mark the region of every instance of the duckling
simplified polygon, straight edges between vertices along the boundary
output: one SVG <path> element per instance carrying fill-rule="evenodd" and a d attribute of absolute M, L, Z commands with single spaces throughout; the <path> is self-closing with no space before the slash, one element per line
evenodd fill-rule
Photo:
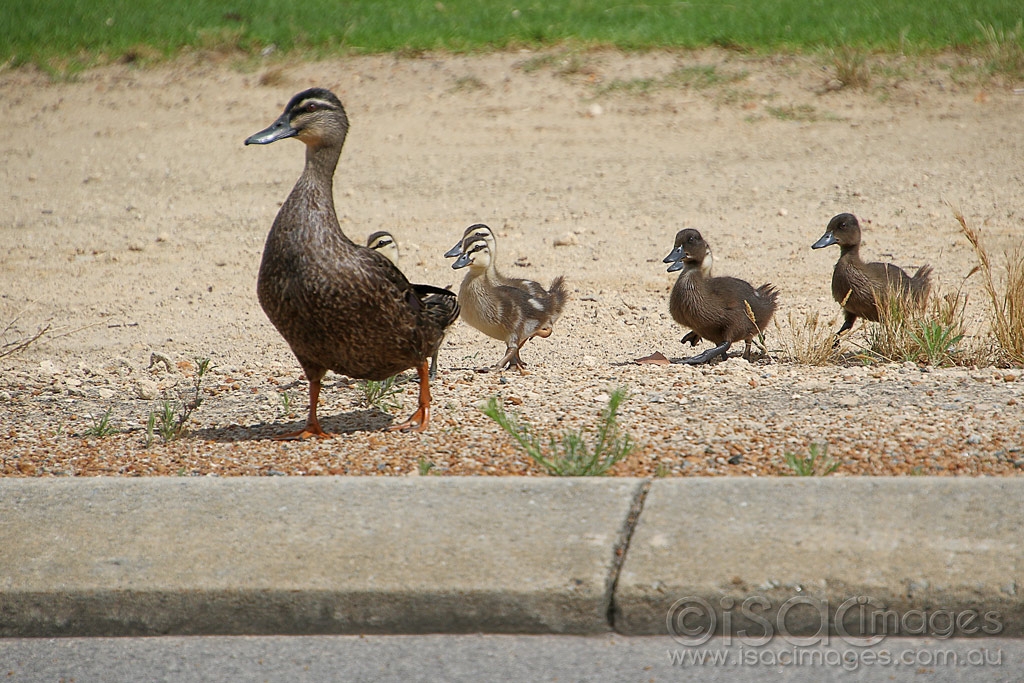
<path fill-rule="evenodd" d="M 399 267 L 400 250 L 397 242 L 391 233 L 387 231 L 377 231 L 370 234 L 367 238 L 367 247 L 382 254 L 397 267 Z M 429 375 L 432 380 L 436 377 L 438 359 L 440 343 L 432 355 L 430 360 Z M 450 294 L 443 295 L 437 294 L 427 294 L 424 301 L 429 305 L 438 297 L 449 296 Z"/>
<path fill-rule="evenodd" d="M 524 364 L 518 352 L 528 340 L 536 336 L 546 338 L 552 333 L 553 326 L 562 312 L 567 296 L 563 276 L 555 277 L 547 291 L 536 282 L 506 278 L 497 271 L 492 248 L 493 235 L 469 235 L 460 245 L 461 252 L 452 269 L 470 268 L 460 287 L 459 299 L 465 321 L 488 336 L 504 341 L 507 347 L 506 355 L 495 365 L 494 369 L 514 368 L 525 375 Z"/>
<path fill-rule="evenodd" d="M 776 309 L 778 293 L 772 284 L 764 284 L 756 289 L 747 282 L 733 277 L 710 277 L 711 255 L 710 248 L 698 230 L 685 229 L 677 232 L 673 249 L 663 262 L 671 263 L 667 271 L 682 270 L 671 292 L 669 307 L 675 322 L 692 329 L 681 341 L 694 345 L 703 338 L 717 345 L 713 348 L 682 362 L 693 365 L 705 363 L 720 355 L 724 358 L 733 342 L 745 341 L 744 359 L 750 359 L 753 337 L 765 329 Z M 749 305 L 754 317 L 751 322 L 745 303 Z"/>
<path fill-rule="evenodd" d="M 327 89 L 314 88 L 295 94 L 275 123 L 246 139 L 245 144 L 267 144 L 294 136 L 306 145 L 305 168 L 278 213 L 266 241 L 257 282 L 257 295 L 263 310 L 291 348 L 309 381 L 309 411 L 304 429 L 277 438 L 305 438 L 324 435 L 316 413 L 322 378 L 328 369 L 358 379 L 382 380 L 415 366 L 420 383 L 417 411 L 406 421 L 390 429 L 423 431 L 429 422 L 431 400 L 427 360 L 440 343 L 446 328 L 456 319 L 459 310 L 454 293 L 427 285 L 413 285 L 386 257 L 349 240 L 337 221 L 333 198 L 333 176 L 350 126 L 341 101 Z M 443 295 L 428 302 L 428 294 Z"/>
<path fill-rule="evenodd" d="M 367 238 L 367 248 L 374 250 L 383 255 L 397 267 L 399 266 L 400 251 L 397 242 L 391 233 L 387 231 L 377 231 L 370 234 Z"/>
<path fill-rule="evenodd" d="M 487 243 L 492 261 L 496 261 L 497 255 L 496 239 L 492 230 L 486 224 L 478 223 L 466 228 L 462 238 L 449 250 L 443 255 L 448 258 L 457 257 L 463 253 L 463 245 L 470 237 L 477 236 L 482 237 Z M 527 292 L 531 296 L 543 299 L 548 295 L 548 291 L 537 282 L 526 279 L 502 276 L 504 284 L 514 286 Z"/>
<path fill-rule="evenodd" d="M 835 244 L 840 245 L 840 257 L 835 266 L 832 279 L 832 296 L 843 307 L 845 320 L 836 334 L 835 344 L 838 345 L 840 335 L 851 329 L 858 316 L 874 322 L 879 321 L 879 305 L 885 305 L 890 292 L 906 299 L 915 306 L 923 306 L 929 293 L 932 267 L 927 264 L 921 266 L 912 278 L 895 264 L 879 262 L 865 263 L 860 256 L 861 229 L 857 218 L 848 212 L 832 217 L 823 236 L 811 246 L 815 250 Z"/>

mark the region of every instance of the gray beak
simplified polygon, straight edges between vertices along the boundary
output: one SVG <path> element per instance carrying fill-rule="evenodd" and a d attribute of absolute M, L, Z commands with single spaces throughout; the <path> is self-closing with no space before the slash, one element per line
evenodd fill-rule
<path fill-rule="evenodd" d="M 817 241 L 812 245 L 812 249 L 819 249 L 838 243 L 832 231 L 828 231 Z"/>
<path fill-rule="evenodd" d="M 290 124 L 287 114 L 282 114 L 276 121 L 267 128 L 247 138 L 244 143 L 245 145 L 256 144 L 268 144 L 278 140 L 296 136 L 299 131 L 293 128 Z"/>

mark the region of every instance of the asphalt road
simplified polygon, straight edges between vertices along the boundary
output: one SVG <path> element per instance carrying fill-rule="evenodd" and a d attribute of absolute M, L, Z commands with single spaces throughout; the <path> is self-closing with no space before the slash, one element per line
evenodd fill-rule
<path fill-rule="evenodd" d="M 652 682 L 695 680 L 760 683 L 764 679 L 800 682 L 908 681 L 933 683 L 1024 680 L 1024 640 L 994 638 L 952 640 L 893 638 L 869 648 L 857 648 L 836 639 L 826 647 L 796 648 L 782 641 L 756 648 L 714 639 L 701 648 L 685 647 L 668 637 L 433 635 L 428 636 L 182 637 L 126 638 L 0 639 L 0 682 L 118 683 L 208 681 L 285 681 L 296 683 L 332 681 L 459 682 L 463 681 Z"/>

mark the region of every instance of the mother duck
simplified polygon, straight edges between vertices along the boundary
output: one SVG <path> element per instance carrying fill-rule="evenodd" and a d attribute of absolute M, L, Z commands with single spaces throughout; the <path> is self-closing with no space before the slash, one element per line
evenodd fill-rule
<path fill-rule="evenodd" d="M 445 329 L 456 319 L 459 309 L 453 292 L 425 285 L 414 285 L 384 256 L 351 241 L 340 228 L 333 203 L 333 177 L 350 124 L 340 100 L 327 89 L 313 88 L 294 95 L 277 121 L 245 140 L 245 144 L 267 144 L 293 136 L 306 145 L 305 169 L 278 213 L 267 238 L 258 277 L 257 292 L 262 309 L 293 350 L 309 382 L 309 411 L 304 429 L 276 438 L 303 438 L 326 435 L 317 419 L 317 406 L 322 379 L 328 369 L 358 379 L 383 380 L 415 366 L 420 382 L 418 410 L 406 421 L 390 429 L 422 431 L 428 425 L 431 400 L 427 361 L 442 341 Z"/>

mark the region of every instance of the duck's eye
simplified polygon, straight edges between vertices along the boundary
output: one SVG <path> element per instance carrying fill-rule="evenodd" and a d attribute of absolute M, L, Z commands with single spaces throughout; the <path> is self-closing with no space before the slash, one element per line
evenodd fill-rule
<path fill-rule="evenodd" d="M 309 113 L 315 112 L 317 110 L 317 106 L 316 103 L 308 103 L 305 108 L 305 111 Z"/>

